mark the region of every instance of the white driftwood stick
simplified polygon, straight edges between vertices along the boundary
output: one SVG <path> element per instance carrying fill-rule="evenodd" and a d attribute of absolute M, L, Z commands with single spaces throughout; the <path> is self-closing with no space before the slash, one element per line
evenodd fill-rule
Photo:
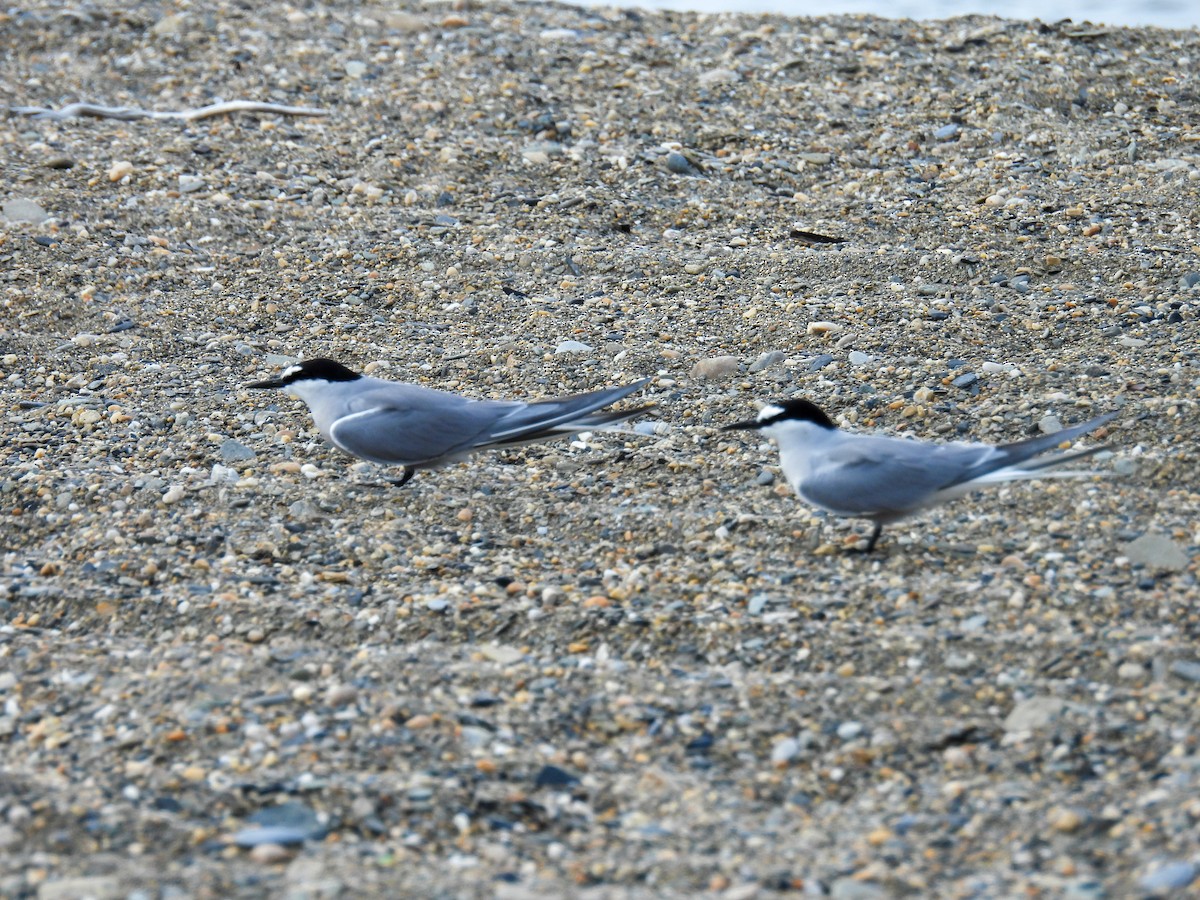
<path fill-rule="evenodd" d="M 110 118 L 128 121 L 146 118 L 157 119 L 174 119 L 189 121 L 238 112 L 261 112 L 292 116 L 329 116 L 328 111 L 309 107 L 301 107 L 251 101 L 226 101 L 198 108 L 161 112 L 128 107 L 111 107 L 88 103 L 71 103 L 58 110 L 38 107 L 9 107 L 12 112 L 19 115 L 28 115 L 36 118 L 60 120 L 73 117 L 85 117 Z"/>

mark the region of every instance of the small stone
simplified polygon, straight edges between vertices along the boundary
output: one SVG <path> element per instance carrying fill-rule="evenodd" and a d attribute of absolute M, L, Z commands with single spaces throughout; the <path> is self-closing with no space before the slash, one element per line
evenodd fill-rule
<path fill-rule="evenodd" d="M 226 439 L 220 444 L 219 451 L 223 463 L 228 464 L 251 461 L 256 458 L 256 452 L 252 449 L 234 439 Z"/>
<path fill-rule="evenodd" d="M 741 81 L 741 76 L 735 71 L 727 69 L 714 69 L 701 73 L 696 79 L 699 86 L 707 88 L 722 85 L 726 85 L 735 84 Z"/>
<path fill-rule="evenodd" d="M 697 170 L 685 154 L 678 151 L 672 151 L 667 154 L 666 161 L 666 166 L 668 170 L 676 174 L 682 174 L 687 175 L 696 174 Z"/>
<path fill-rule="evenodd" d="M 1117 670 L 1117 675 L 1121 680 L 1134 681 L 1144 678 L 1146 672 L 1145 668 L 1142 664 L 1131 661 L 1126 661 L 1119 666 Z"/>
<path fill-rule="evenodd" d="M 1039 420 L 1038 425 L 1039 430 L 1044 434 L 1055 434 L 1062 430 L 1063 426 L 1061 420 L 1056 416 L 1051 414 L 1045 416 Z"/>
<path fill-rule="evenodd" d="M 747 605 L 747 614 L 753 616 L 757 616 L 761 614 L 768 604 L 770 599 L 768 595 L 763 593 L 757 593 L 749 598 Z"/>
<path fill-rule="evenodd" d="M 341 684 L 330 687 L 325 696 L 325 701 L 329 706 L 336 707 L 346 706 L 355 702 L 358 698 L 359 693 L 357 688 L 353 685 L 347 684 Z"/>
<path fill-rule="evenodd" d="M 248 854 L 250 859 L 257 863 L 265 865 L 282 863 L 288 861 L 292 858 L 292 853 L 282 845 L 275 843 L 268 842 L 255 845 Z"/>
<path fill-rule="evenodd" d="M 720 356 L 701 360 L 694 365 L 691 371 L 691 377 L 713 380 L 730 377 L 738 372 L 739 368 L 738 358 L 734 356 Z"/>
<path fill-rule="evenodd" d="M 56 155 L 48 158 L 44 164 L 47 168 L 55 170 L 65 170 L 74 167 L 75 161 L 72 157 L 64 155 Z"/>
<path fill-rule="evenodd" d="M 198 191 L 204 188 L 206 183 L 203 177 L 185 174 L 178 177 L 178 188 L 181 193 L 190 193 Z"/>
<path fill-rule="evenodd" d="M 778 767 L 784 766 L 799 754 L 801 747 L 800 743 L 795 737 L 789 737 L 778 740 L 773 746 L 770 759 L 772 764 Z"/>
<path fill-rule="evenodd" d="M 292 691 L 292 698 L 295 702 L 306 703 L 310 701 L 315 693 L 313 689 L 310 685 L 304 684 L 296 686 Z"/>
<path fill-rule="evenodd" d="M 761 486 L 768 486 L 774 483 L 776 476 L 772 471 L 764 469 L 756 477 L 756 483 Z"/>
<path fill-rule="evenodd" d="M 1139 887 L 1153 895 L 1161 895 L 1167 892 L 1181 890 L 1187 887 L 1195 880 L 1197 873 L 1197 867 L 1193 862 L 1178 860 L 1159 864 L 1152 868 L 1138 880 Z"/>
<path fill-rule="evenodd" d="M 214 464 L 212 467 L 209 480 L 211 484 L 230 484 L 235 483 L 241 478 L 236 469 L 219 464 Z"/>
<path fill-rule="evenodd" d="M 291 517 L 297 520 L 314 520 L 323 518 L 324 514 L 318 505 L 310 500 L 305 499 L 296 501 L 288 505 L 288 512 Z"/>
<path fill-rule="evenodd" d="M 934 134 L 934 138 L 939 141 L 948 141 L 953 140 L 959 136 L 961 130 L 959 125 L 955 123 L 950 123 L 935 130 Z"/>
<path fill-rule="evenodd" d="M 578 39 L 579 34 L 576 30 L 568 28 L 551 28 L 543 30 L 539 34 L 539 39 L 543 41 L 569 41 Z"/>
<path fill-rule="evenodd" d="M 809 165 L 820 166 L 829 164 L 833 158 L 832 154 L 824 152 L 801 152 L 797 154 L 797 158 Z"/>
<path fill-rule="evenodd" d="M 535 777 L 534 782 L 536 787 L 570 787 L 580 783 L 580 779 L 576 776 L 565 770 L 553 765 L 545 765 L 540 769 Z"/>
<path fill-rule="evenodd" d="M 979 381 L 979 375 L 969 372 L 956 377 L 951 381 L 952 385 L 961 389 L 965 389 L 970 387 Z"/>
<path fill-rule="evenodd" d="M 1179 278 L 1179 283 L 1182 288 L 1186 290 L 1190 290 L 1200 284 L 1200 272 L 1187 272 Z"/>
<path fill-rule="evenodd" d="M 1154 571 L 1177 572 L 1185 570 L 1189 562 L 1188 554 L 1175 542 L 1162 534 L 1146 533 L 1122 547 L 1122 552 L 1133 565 L 1141 565 Z"/>
<path fill-rule="evenodd" d="M 764 370 L 784 361 L 786 355 L 783 351 L 775 350 L 763 352 L 749 367 L 749 372 L 754 373 Z"/>
<path fill-rule="evenodd" d="M 1200 683 L 1200 662 L 1184 660 L 1176 660 L 1170 664 L 1170 672 L 1178 677 L 1190 682 L 1196 683 Z"/>
<path fill-rule="evenodd" d="M 806 328 L 807 335 L 822 335 L 831 333 L 839 330 L 840 326 L 836 323 L 829 321 L 815 321 L 809 323 Z"/>
<path fill-rule="evenodd" d="M 1003 725 L 1006 733 L 1016 733 L 1030 731 L 1047 726 L 1066 709 L 1066 702 L 1058 697 L 1046 695 L 1040 695 L 1018 702 L 1005 719 Z"/>
<path fill-rule="evenodd" d="M 360 79 L 367 71 L 367 64 L 358 60 L 349 60 L 344 65 L 344 70 L 347 76 L 354 79 Z"/>
<path fill-rule="evenodd" d="M 479 654 L 488 659 L 506 665 L 512 665 L 524 659 L 525 655 L 519 648 L 507 645 L 486 644 L 479 647 Z"/>
<path fill-rule="evenodd" d="M 559 343 L 554 350 L 555 354 L 582 353 L 593 351 L 592 347 L 579 341 L 573 340 L 566 340 Z"/>
<path fill-rule="evenodd" d="M 49 218 L 49 214 L 35 201 L 25 198 L 16 198 L 3 203 L 3 212 L 4 218 L 13 223 L 22 222 L 34 224 L 39 224 Z"/>
<path fill-rule="evenodd" d="M 185 494 L 184 486 L 176 484 L 171 486 L 162 496 L 162 501 L 164 504 L 171 505 L 178 502 L 184 498 Z"/>
<path fill-rule="evenodd" d="M 833 354 L 825 353 L 813 358 L 808 364 L 807 368 L 809 372 L 817 372 L 834 362 L 835 358 Z"/>
<path fill-rule="evenodd" d="M 134 167 L 132 163 L 128 161 L 118 161 L 113 163 L 108 172 L 108 177 L 111 182 L 118 182 L 134 173 Z"/>
<path fill-rule="evenodd" d="M 187 17 L 182 14 L 171 14 L 159 19 L 150 29 L 151 34 L 158 37 L 175 37 L 182 33 L 186 22 Z"/>
<path fill-rule="evenodd" d="M 874 357 L 867 353 L 860 351 L 851 351 L 848 356 L 849 362 L 853 365 L 859 366 L 868 364 L 874 360 Z"/>
<path fill-rule="evenodd" d="M 863 732 L 864 727 L 861 723 L 854 721 L 848 721 L 840 724 L 837 729 L 837 736 L 843 740 L 851 740 L 859 736 Z"/>
<path fill-rule="evenodd" d="M 543 165 L 549 162 L 552 158 L 561 157 L 564 151 L 561 143 L 554 141 L 535 141 L 525 146 L 522 150 L 522 156 L 527 162 L 537 165 Z"/>
<path fill-rule="evenodd" d="M 1085 823 L 1086 815 L 1069 808 L 1055 807 L 1050 810 L 1047 815 L 1048 822 L 1053 830 L 1063 833 L 1072 833 L 1078 830 Z"/>

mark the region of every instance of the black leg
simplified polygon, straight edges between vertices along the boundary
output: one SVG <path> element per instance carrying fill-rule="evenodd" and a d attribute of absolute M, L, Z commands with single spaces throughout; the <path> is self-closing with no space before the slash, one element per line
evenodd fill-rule
<path fill-rule="evenodd" d="M 863 552 L 866 553 L 870 553 L 874 551 L 877 542 L 881 534 L 882 528 L 882 523 L 875 523 L 874 527 L 868 541 L 867 546 Z"/>
<path fill-rule="evenodd" d="M 416 473 L 416 468 L 409 466 L 404 466 L 402 476 L 398 479 L 391 482 L 394 487 L 402 487 L 408 483 Z"/>

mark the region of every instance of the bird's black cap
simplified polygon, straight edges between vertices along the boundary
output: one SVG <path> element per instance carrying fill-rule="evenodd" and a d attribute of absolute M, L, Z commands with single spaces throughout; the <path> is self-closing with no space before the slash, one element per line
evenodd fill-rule
<path fill-rule="evenodd" d="M 723 430 L 755 430 L 788 420 L 807 421 L 830 430 L 837 428 L 826 413 L 810 401 L 802 399 L 786 399 L 769 404 L 762 409 L 756 419 L 739 422 L 724 426 Z"/>
<path fill-rule="evenodd" d="M 299 381 L 316 380 L 331 382 L 350 382 L 358 379 L 362 376 L 333 360 L 325 358 L 316 358 L 291 366 L 283 371 L 277 379 L 265 380 L 245 385 L 250 389 L 273 389 L 282 388 Z"/>

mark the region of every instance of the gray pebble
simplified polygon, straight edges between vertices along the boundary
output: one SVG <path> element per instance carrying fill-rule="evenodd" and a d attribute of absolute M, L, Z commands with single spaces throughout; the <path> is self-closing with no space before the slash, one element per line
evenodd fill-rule
<path fill-rule="evenodd" d="M 25 198 L 16 198 L 3 203 L 3 217 L 10 222 L 23 222 L 35 224 L 39 224 L 49 218 L 49 214 L 35 201 Z"/>
<path fill-rule="evenodd" d="M 756 616 L 762 613 L 769 601 L 769 595 L 762 593 L 757 593 L 750 597 L 747 604 L 747 611 L 749 615 Z"/>
<path fill-rule="evenodd" d="M 288 507 L 288 512 L 294 519 L 301 520 L 313 520 L 321 518 L 323 514 L 322 510 L 312 501 L 306 499 L 293 502 Z"/>
<path fill-rule="evenodd" d="M 770 759 L 772 764 L 779 765 L 785 764 L 793 759 L 799 754 L 801 747 L 800 742 L 792 736 L 778 740 L 773 746 Z"/>
<path fill-rule="evenodd" d="M 774 350 L 763 352 L 750 366 L 748 370 L 752 373 L 762 371 L 784 361 L 787 355 L 782 351 Z"/>
<path fill-rule="evenodd" d="M 1196 683 L 1200 683 L 1200 662 L 1184 660 L 1176 660 L 1170 664 L 1170 672 L 1175 675 L 1185 680 Z"/>
<path fill-rule="evenodd" d="M 819 371 L 834 362 L 835 358 L 832 354 L 825 353 L 818 356 L 811 360 L 808 364 L 808 371 L 813 372 Z"/>
<path fill-rule="evenodd" d="M 1180 277 L 1179 282 L 1180 286 L 1185 289 L 1191 289 L 1200 284 L 1200 272 L 1189 272 Z"/>
<path fill-rule="evenodd" d="M 962 630 L 968 632 L 981 630 L 988 624 L 989 618 L 986 614 L 977 614 L 962 621 L 961 626 Z"/>
<path fill-rule="evenodd" d="M 854 366 L 865 365 L 873 361 L 874 357 L 867 353 L 860 351 L 851 351 L 848 356 L 849 362 Z"/>
<path fill-rule="evenodd" d="M 761 486 L 768 486 L 774 483 L 776 476 L 772 471 L 764 469 L 756 476 L 756 483 Z"/>
<path fill-rule="evenodd" d="M 1021 701 L 1016 704 L 1005 719 L 1003 725 L 1005 732 L 1010 733 L 1029 731 L 1044 727 L 1062 714 L 1066 707 L 1066 702 L 1058 697 L 1046 695 L 1039 695 Z"/>
<path fill-rule="evenodd" d="M 574 340 L 566 340 L 559 343 L 554 350 L 555 354 L 581 353 L 593 351 L 592 347 L 584 343 Z"/>
<path fill-rule="evenodd" d="M 195 175 L 180 175 L 178 181 L 178 188 L 181 193 L 190 193 L 198 191 L 205 187 L 205 181 L 203 177 Z"/>
<path fill-rule="evenodd" d="M 964 389 L 973 386 L 979 379 L 979 375 L 969 372 L 956 377 L 952 381 L 953 386 Z"/>
<path fill-rule="evenodd" d="M 1191 861 L 1171 861 L 1152 869 L 1139 879 L 1138 884 L 1144 890 L 1153 894 L 1160 894 L 1168 891 L 1179 890 L 1189 886 L 1196 877 L 1196 866 Z"/>
<path fill-rule="evenodd" d="M 851 740 L 862 734 L 864 727 L 860 722 L 852 721 L 848 721 L 840 724 L 837 729 L 837 736 L 843 740 Z"/>
<path fill-rule="evenodd" d="M 955 123 L 951 123 L 938 128 L 934 133 L 934 138 L 939 141 L 949 141 L 958 137 L 961 130 L 959 125 Z"/>
<path fill-rule="evenodd" d="M 1161 534 L 1147 533 L 1122 547 L 1122 553 L 1135 565 L 1141 565 L 1154 571 L 1176 572 L 1185 570 L 1189 562 L 1188 555 L 1175 541 Z"/>
<path fill-rule="evenodd" d="M 227 464 L 256 460 L 256 451 L 234 439 L 226 439 L 221 444 L 219 450 L 222 461 Z"/>
<path fill-rule="evenodd" d="M 666 158 L 666 166 L 669 171 L 678 174 L 695 174 L 697 170 L 685 154 L 677 151 L 670 151 Z"/>
<path fill-rule="evenodd" d="M 1062 430 L 1063 426 L 1061 421 L 1056 415 L 1047 415 L 1038 421 L 1038 429 L 1044 434 L 1055 434 Z"/>

